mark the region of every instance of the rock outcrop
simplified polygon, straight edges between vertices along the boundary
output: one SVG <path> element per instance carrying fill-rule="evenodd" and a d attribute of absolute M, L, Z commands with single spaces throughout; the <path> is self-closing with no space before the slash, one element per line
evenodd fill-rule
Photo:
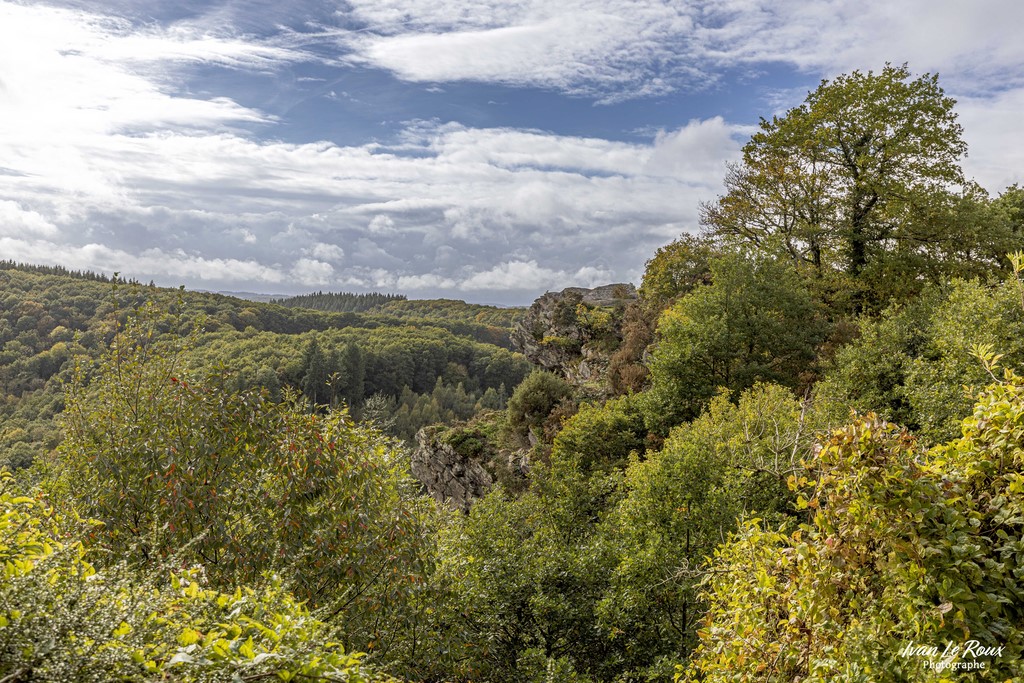
<path fill-rule="evenodd" d="M 622 341 L 621 329 L 623 312 L 638 296 L 632 284 L 615 284 L 591 289 L 573 287 L 557 292 L 549 292 L 538 298 L 511 332 L 513 346 L 542 368 L 561 375 L 585 394 L 600 396 L 609 394 L 607 375 L 611 357 Z M 412 473 L 432 498 L 452 508 L 466 512 L 498 482 L 508 491 L 514 492 L 526 486 L 530 450 L 537 445 L 534 431 L 528 432 L 529 445 L 512 446 L 498 437 L 498 423 L 486 416 L 467 423 L 447 427 L 437 425 L 421 429 L 417 434 L 411 465 Z"/>
<path fill-rule="evenodd" d="M 443 427 L 434 426 L 421 429 L 416 435 L 417 445 L 412 455 L 411 473 L 425 488 L 428 494 L 436 500 L 458 510 L 467 511 L 475 500 L 484 496 L 491 488 L 493 481 L 491 474 L 485 469 L 480 459 L 466 453 L 444 437 L 449 431 Z"/>
<path fill-rule="evenodd" d="M 520 491 L 525 487 L 528 464 L 526 450 L 511 450 L 499 447 L 496 432 L 497 425 L 493 413 L 473 422 L 449 426 L 435 425 L 421 429 L 416 436 L 417 445 L 412 455 L 411 472 L 430 496 L 454 509 L 467 512 L 475 501 L 487 494 L 493 485 L 500 482 L 507 491 L 514 492 Z"/>
<path fill-rule="evenodd" d="M 600 394 L 607 372 L 610 356 L 621 341 L 621 312 L 638 297 L 633 284 L 621 283 L 590 289 L 573 287 L 557 292 L 548 292 L 537 299 L 513 330 L 511 337 L 514 348 L 522 353 L 532 362 L 547 370 L 561 375 L 578 387 Z"/>

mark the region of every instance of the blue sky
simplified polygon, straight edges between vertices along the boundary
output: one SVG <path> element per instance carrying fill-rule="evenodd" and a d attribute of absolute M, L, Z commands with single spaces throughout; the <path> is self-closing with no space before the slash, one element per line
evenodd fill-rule
<path fill-rule="evenodd" d="M 656 248 L 698 227 L 698 206 L 721 192 L 721 178 L 759 119 L 798 104 L 824 77 L 906 61 L 915 73 L 936 72 L 954 98 L 970 149 L 964 169 L 993 194 L 1024 178 L 1024 40 L 1024 4 L 1013 0 L 800 1 L 546 0 L 299 0 L 0 2 L 0 257 L 125 274 L 169 286 L 281 293 L 325 290 L 402 292 L 414 298 L 447 297 L 494 303 L 527 303 L 548 289 L 636 281 Z"/>

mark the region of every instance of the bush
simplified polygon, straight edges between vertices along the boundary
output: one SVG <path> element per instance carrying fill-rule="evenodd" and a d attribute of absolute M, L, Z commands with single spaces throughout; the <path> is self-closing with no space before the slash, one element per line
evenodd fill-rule
<path fill-rule="evenodd" d="M 772 382 L 795 388 L 808 384 L 812 378 L 811 367 L 816 346 L 822 341 L 824 328 L 810 294 L 791 265 L 762 256 L 747 257 L 740 253 L 718 258 L 711 263 L 713 284 L 695 289 L 664 311 L 658 323 L 658 336 L 650 365 L 652 385 L 646 399 L 648 420 L 651 430 L 663 435 L 674 425 L 695 418 L 720 387 L 739 392 L 759 382 Z"/>
<path fill-rule="evenodd" d="M 944 659 L 940 654 L 948 643 L 963 645 L 972 640 L 998 654 L 976 658 L 985 668 L 970 673 L 981 680 L 1019 680 L 1024 674 L 1024 583 L 1024 379 L 1010 372 L 980 395 L 972 416 L 962 423 L 962 437 L 923 452 L 910 434 L 871 415 L 835 432 L 809 464 L 809 475 L 792 477 L 790 484 L 807 519 L 800 525 L 767 530 L 751 520 L 735 538 L 716 553 L 704 594 L 711 607 L 700 629 L 700 643 L 686 679 L 706 681 L 766 680 L 773 681 L 949 680 L 955 669 L 942 670 L 936 663 L 974 661 L 966 651 Z M 908 648 L 937 646 L 936 655 L 906 653 Z M 988 355 L 985 362 L 991 372 L 994 357 Z"/>
<path fill-rule="evenodd" d="M 572 392 L 570 385 L 562 378 L 552 373 L 544 371 L 535 371 L 517 386 L 507 404 L 507 419 L 509 427 L 522 438 L 526 438 L 529 433 L 543 431 L 550 415 L 562 401 L 571 398 Z"/>
<path fill-rule="evenodd" d="M 297 396 L 274 404 L 262 389 L 235 393 L 224 390 L 222 377 L 193 383 L 181 361 L 181 340 L 154 341 L 146 309 L 117 334 L 91 383 L 82 367 L 67 392 L 66 438 L 57 455 L 58 476 L 46 486 L 80 513 L 104 523 L 91 532 L 98 546 L 146 571 L 175 555 L 188 565 L 202 565 L 213 587 L 227 589 L 239 583 L 256 584 L 267 571 L 277 572 L 299 599 L 328 613 L 349 644 L 385 653 L 396 647 L 422 587 L 430 550 L 425 529 L 430 509 L 428 500 L 418 498 L 397 445 L 370 427 L 354 423 L 343 410 L 311 415 Z"/>
<path fill-rule="evenodd" d="M 207 587 L 202 567 L 173 571 L 160 566 L 140 575 L 121 562 L 97 570 L 93 563 L 100 552 L 82 542 L 99 523 L 56 514 L 42 499 L 15 495 L 11 475 L 0 472 L 0 562 L 5 567 L 0 587 L 0 676 L 3 680 L 66 681 L 85 682 L 171 680 L 182 682 L 248 680 L 273 676 L 280 680 L 301 680 L 302 676 L 357 683 L 383 682 L 393 680 L 360 665 L 361 654 L 347 655 L 339 645 L 330 642 L 330 631 L 276 582 L 224 592 Z"/>

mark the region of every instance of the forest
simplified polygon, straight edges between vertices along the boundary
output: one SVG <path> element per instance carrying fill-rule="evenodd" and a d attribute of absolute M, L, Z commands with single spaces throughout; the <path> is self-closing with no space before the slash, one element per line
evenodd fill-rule
<path fill-rule="evenodd" d="M 504 309 L 452 301 L 320 292 L 265 304 L 50 267 L 0 263 L 0 561 L 0 681 L 347 681 L 351 683 L 575 683 L 1021 680 L 1024 670 L 1024 190 L 1014 185 L 993 197 L 962 172 L 967 149 L 955 107 L 935 76 L 888 65 L 823 81 L 801 105 L 761 123 L 725 176 L 723 194 L 701 207 L 701 227 L 652 253 L 639 286 L 547 293 L 528 309 Z"/>

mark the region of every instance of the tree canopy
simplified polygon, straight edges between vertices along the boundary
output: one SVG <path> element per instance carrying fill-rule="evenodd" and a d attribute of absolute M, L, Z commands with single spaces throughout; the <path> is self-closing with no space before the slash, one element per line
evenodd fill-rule
<path fill-rule="evenodd" d="M 886 65 L 879 73 L 855 71 L 824 82 L 799 105 L 780 117 L 760 121 L 760 129 L 743 148 L 742 162 L 732 167 L 725 180 L 727 192 L 716 202 L 703 206 L 703 223 L 718 235 L 786 255 L 819 277 L 840 276 L 830 287 L 835 292 L 848 287 L 855 311 L 878 305 L 879 300 L 902 294 L 890 278 L 899 271 L 899 286 L 914 287 L 915 275 L 934 277 L 936 269 L 948 272 L 992 254 L 977 242 L 999 239 L 998 235 L 969 235 L 972 227 L 957 219 L 961 196 L 969 198 L 978 191 L 966 182 L 959 163 L 968 150 L 954 108 L 954 100 L 945 94 L 935 75 L 912 76 L 907 66 Z"/>

